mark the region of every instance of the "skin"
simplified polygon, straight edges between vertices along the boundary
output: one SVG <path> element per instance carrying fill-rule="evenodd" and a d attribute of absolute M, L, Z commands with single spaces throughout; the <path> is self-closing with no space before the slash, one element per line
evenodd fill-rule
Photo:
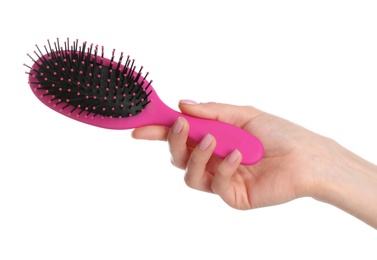
<path fill-rule="evenodd" d="M 168 142 L 171 155 L 171 161 L 173 165 L 185 171 L 185 182 L 191 188 L 216 194 L 227 204 L 236 209 L 245 210 L 281 204 L 302 197 L 311 197 L 317 200 L 333 205 L 354 216 L 377 229 L 377 166 L 361 158 L 329 138 L 319 135 L 289 121 L 267 113 L 250 106 L 238 106 L 215 103 L 197 103 L 185 99 L 179 103 L 179 108 L 184 114 L 221 121 L 240 127 L 256 136 L 263 143 L 265 150 L 264 158 L 258 163 L 251 166 L 240 165 L 242 155 L 236 150 L 231 153 L 224 159 L 212 155 L 217 141 L 209 134 L 198 144 L 188 139 L 189 125 L 183 117 L 178 118 L 171 128 L 159 126 L 146 126 L 135 129 L 132 133 L 133 139 L 160 140 Z"/>

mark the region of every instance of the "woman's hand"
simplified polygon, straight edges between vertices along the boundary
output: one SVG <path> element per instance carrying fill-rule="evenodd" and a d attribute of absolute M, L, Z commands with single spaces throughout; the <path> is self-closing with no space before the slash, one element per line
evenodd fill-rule
<path fill-rule="evenodd" d="M 337 207 L 357 217 L 377 229 L 377 166 L 359 157 L 332 140 L 314 133 L 304 128 L 286 120 L 249 106 L 236 106 L 224 104 L 210 103 L 198 104 L 191 101 L 181 101 L 179 107 L 184 114 L 225 122 L 244 129 L 254 135 L 263 143 L 265 151 L 264 156 L 260 162 L 251 166 L 240 165 L 242 155 L 236 150 L 232 152 L 224 159 L 217 157 L 212 154 L 217 141 L 209 134 L 203 138 L 199 144 L 195 143 L 188 139 L 189 126 L 186 120 L 181 116 L 171 128 L 156 126 L 148 126 L 135 129 L 132 134 L 135 139 L 160 140 L 167 140 L 170 148 L 172 164 L 186 171 L 185 180 L 189 187 L 199 190 L 217 194 L 230 206 L 239 209 L 250 209 L 284 203 L 300 197 L 309 196 Z"/>
<path fill-rule="evenodd" d="M 321 137 L 290 122 L 248 106 L 242 107 L 215 103 L 197 104 L 190 101 L 182 101 L 179 106 L 183 113 L 198 117 L 206 118 L 225 122 L 240 127 L 256 136 L 263 144 L 265 148 L 264 158 L 258 164 L 251 166 L 240 165 L 242 155 L 236 150 L 229 154 L 224 160 L 212 155 L 217 141 L 210 135 L 205 136 L 199 144 L 194 143 L 188 139 L 189 124 L 181 116 L 170 129 L 158 126 L 146 126 L 134 130 L 133 137 L 138 139 L 159 140 L 167 140 L 169 144 L 173 165 L 186 171 L 185 180 L 189 187 L 199 190 L 217 194 L 230 206 L 239 209 L 249 209 L 283 203 L 302 196 L 308 196 L 315 185 L 312 176 L 314 166 L 311 162 L 311 157 L 318 152 L 312 144 L 302 149 L 305 143 L 317 143 Z"/>

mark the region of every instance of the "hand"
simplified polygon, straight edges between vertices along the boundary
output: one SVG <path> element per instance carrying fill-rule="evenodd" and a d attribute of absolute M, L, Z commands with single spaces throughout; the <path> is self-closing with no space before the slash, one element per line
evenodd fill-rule
<path fill-rule="evenodd" d="M 212 154 L 217 142 L 211 135 L 206 135 L 198 145 L 188 138 L 189 125 L 183 117 L 178 118 L 171 128 L 156 126 L 148 126 L 135 129 L 132 134 L 134 138 L 152 140 L 167 140 L 169 144 L 172 162 L 176 167 L 186 170 L 185 181 L 189 187 L 199 190 L 217 194 L 230 206 L 239 209 L 249 209 L 280 204 L 300 197 L 309 196 L 337 207 L 349 213 L 377 229 L 377 166 L 361 158 L 332 140 L 314 133 L 286 120 L 249 106 L 237 106 L 214 103 L 197 104 L 190 101 L 183 101 L 178 105 L 182 113 L 194 116 L 226 122 L 242 128 L 255 136 L 263 143 L 265 150 L 264 156 L 260 162 L 251 166 L 240 165 L 242 155 L 236 150 L 232 152 L 224 159 L 218 158 Z"/>
<path fill-rule="evenodd" d="M 199 190 L 217 194 L 230 206 L 239 209 L 248 209 L 279 204 L 304 196 L 309 196 L 311 191 L 315 189 L 315 183 L 312 177 L 312 173 L 317 166 L 313 164 L 312 158 L 318 151 L 314 144 L 321 143 L 321 137 L 291 122 L 266 113 L 252 107 L 242 107 L 215 103 L 197 104 L 190 102 L 180 102 L 179 106 L 182 112 L 189 115 L 221 121 L 240 127 L 256 136 L 263 144 L 265 148 L 264 158 L 258 164 L 251 166 L 240 165 L 241 155 L 236 149 L 223 160 L 211 154 L 216 146 L 216 141 L 212 136 L 208 135 L 198 144 L 188 140 L 189 125 L 184 118 L 180 117 L 170 129 L 165 127 L 157 126 L 148 126 L 135 129 L 132 134 L 135 139 L 160 140 L 168 140 L 172 157 L 172 162 L 176 167 L 186 170 L 185 181 L 189 187 Z"/>

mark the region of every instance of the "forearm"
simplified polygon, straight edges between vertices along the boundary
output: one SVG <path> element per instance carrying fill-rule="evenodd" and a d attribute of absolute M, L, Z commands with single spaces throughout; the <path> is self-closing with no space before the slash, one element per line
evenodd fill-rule
<path fill-rule="evenodd" d="M 349 213 L 373 227 L 377 229 L 377 166 L 359 157 L 333 141 L 329 141 L 328 153 L 328 157 L 322 172 L 318 174 L 318 187 L 314 197 L 317 199 L 335 206 Z"/>

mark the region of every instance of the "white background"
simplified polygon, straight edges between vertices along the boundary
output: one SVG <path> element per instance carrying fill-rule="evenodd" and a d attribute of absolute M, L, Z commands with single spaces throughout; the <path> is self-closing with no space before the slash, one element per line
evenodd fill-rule
<path fill-rule="evenodd" d="M 171 166 L 166 143 L 132 140 L 129 130 L 119 131 L 96 128 L 64 117 L 46 107 L 36 99 L 30 90 L 23 63 L 32 64 L 26 54 L 35 51 L 34 44 L 43 45 L 49 39 L 69 37 L 105 46 L 105 53 L 110 54 L 113 47 L 130 55 L 148 71 L 160 98 L 175 110 L 179 99 L 191 99 L 202 102 L 213 101 L 253 106 L 288 119 L 314 131 L 330 137 L 371 162 L 377 163 L 376 113 L 377 109 L 377 6 L 375 1 L 133 1 L 68 1 L 10 1 L 1 3 L 1 112 L 0 203 L 0 259 L 227 259 L 376 259 L 377 231 L 359 220 L 329 205 L 307 198 L 299 199 L 283 205 L 248 211 L 239 211 L 229 208 L 216 196 L 196 191 L 184 186 L 183 172 Z"/>

